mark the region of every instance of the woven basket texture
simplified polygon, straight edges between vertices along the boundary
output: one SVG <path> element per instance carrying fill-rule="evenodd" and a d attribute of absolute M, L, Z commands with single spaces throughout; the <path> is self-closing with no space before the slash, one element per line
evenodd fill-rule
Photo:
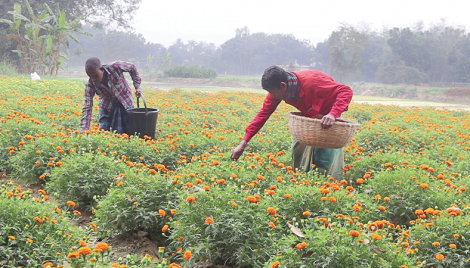
<path fill-rule="evenodd" d="M 300 113 L 293 112 L 289 114 L 289 128 L 292 135 L 295 140 L 303 144 L 319 148 L 342 148 L 350 142 L 356 133 L 357 128 L 360 124 L 356 122 L 340 118 L 337 119 L 332 127 L 328 129 L 321 129 L 321 119 L 307 117 L 300 115 Z"/>

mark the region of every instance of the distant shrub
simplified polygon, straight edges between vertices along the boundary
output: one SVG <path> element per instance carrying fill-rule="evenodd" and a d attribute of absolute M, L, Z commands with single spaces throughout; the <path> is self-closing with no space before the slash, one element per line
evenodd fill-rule
<path fill-rule="evenodd" d="M 0 62 L 0 75 L 13 76 L 19 75 L 16 67 L 12 64 L 8 62 Z"/>
<path fill-rule="evenodd" d="M 378 70 L 376 76 L 379 82 L 387 84 L 402 84 L 402 83 L 406 84 L 419 85 L 423 83 L 429 83 L 429 76 L 426 74 L 419 71 L 418 69 L 402 65 L 393 65 L 391 66 L 387 66 L 382 68 Z"/>
<path fill-rule="evenodd" d="M 192 78 L 201 78 L 212 79 L 217 77 L 217 72 L 212 68 L 202 66 L 198 66 L 194 65 L 195 66 L 177 66 L 170 69 L 165 70 L 164 72 L 164 76 L 167 77 Z"/>

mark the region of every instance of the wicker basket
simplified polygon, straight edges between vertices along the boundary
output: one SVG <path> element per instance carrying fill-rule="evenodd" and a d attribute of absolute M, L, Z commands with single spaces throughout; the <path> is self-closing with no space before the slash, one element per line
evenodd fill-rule
<path fill-rule="evenodd" d="M 328 129 L 321 129 L 321 119 L 305 117 L 300 115 L 300 113 L 289 113 L 289 128 L 291 133 L 295 140 L 303 144 L 319 148 L 342 148 L 350 142 L 355 134 L 357 128 L 360 124 L 359 123 L 343 119 L 337 119 L 332 127 Z"/>

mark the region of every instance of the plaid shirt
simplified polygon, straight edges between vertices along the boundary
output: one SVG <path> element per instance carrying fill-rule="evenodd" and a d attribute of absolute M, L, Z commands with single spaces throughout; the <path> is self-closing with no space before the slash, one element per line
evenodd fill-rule
<path fill-rule="evenodd" d="M 103 64 L 102 66 L 104 69 L 108 76 L 108 81 L 107 85 L 99 84 L 94 84 L 90 78 L 86 84 L 84 95 L 85 99 L 83 107 L 81 122 L 81 130 L 89 130 L 93 106 L 93 99 L 96 93 L 99 97 L 99 106 L 109 111 L 111 111 L 114 99 L 118 99 L 125 109 L 134 108 L 133 99 L 133 93 L 122 72 L 129 72 L 136 90 L 140 88 L 141 79 L 138 73 L 136 66 L 132 63 L 120 61 L 116 61 L 109 64 Z"/>

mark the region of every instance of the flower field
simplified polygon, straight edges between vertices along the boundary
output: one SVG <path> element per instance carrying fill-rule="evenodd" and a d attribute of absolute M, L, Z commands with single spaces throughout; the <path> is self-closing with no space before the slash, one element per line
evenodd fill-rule
<path fill-rule="evenodd" d="M 362 123 L 355 137 L 345 149 L 345 166 L 342 180 L 337 181 L 314 172 L 304 173 L 292 170 L 290 148 L 292 140 L 287 124 L 287 114 L 295 109 L 283 103 L 251 143 L 239 161 L 232 161 L 229 156 L 244 134 L 244 129 L 262 105 L 264 95 L 244 92 L 205 93 L 176 89 L 166 92 L 143 89 L 148 106 L 160 109 L 155 140 L 146 140 L 136 137 L 105 132 L 97 129 L 98 106 L 93 111 L 95 128 L 81 135 L 79 129 L 83 99 L 83 82 L 59 79 L 35 81 L 18 77 L 0 77 L 0 187 L 0 267 L 202 267 L 206 264 L 242 267 L 470 267 L 470 198 L 467 190 L 470 186 L 470 120 L 468 112 L 440 109 L 359 104 L 353 103 L 342 116 Z M 144 230 L 160 248 L 156 255 L 116 257 L 108 238 Z M 91 211 L 92 217 L 86 226 L 76 224 L 86 211 Z M 40 183 L 42 189 L 33 191 L 27 187 Z"/>

